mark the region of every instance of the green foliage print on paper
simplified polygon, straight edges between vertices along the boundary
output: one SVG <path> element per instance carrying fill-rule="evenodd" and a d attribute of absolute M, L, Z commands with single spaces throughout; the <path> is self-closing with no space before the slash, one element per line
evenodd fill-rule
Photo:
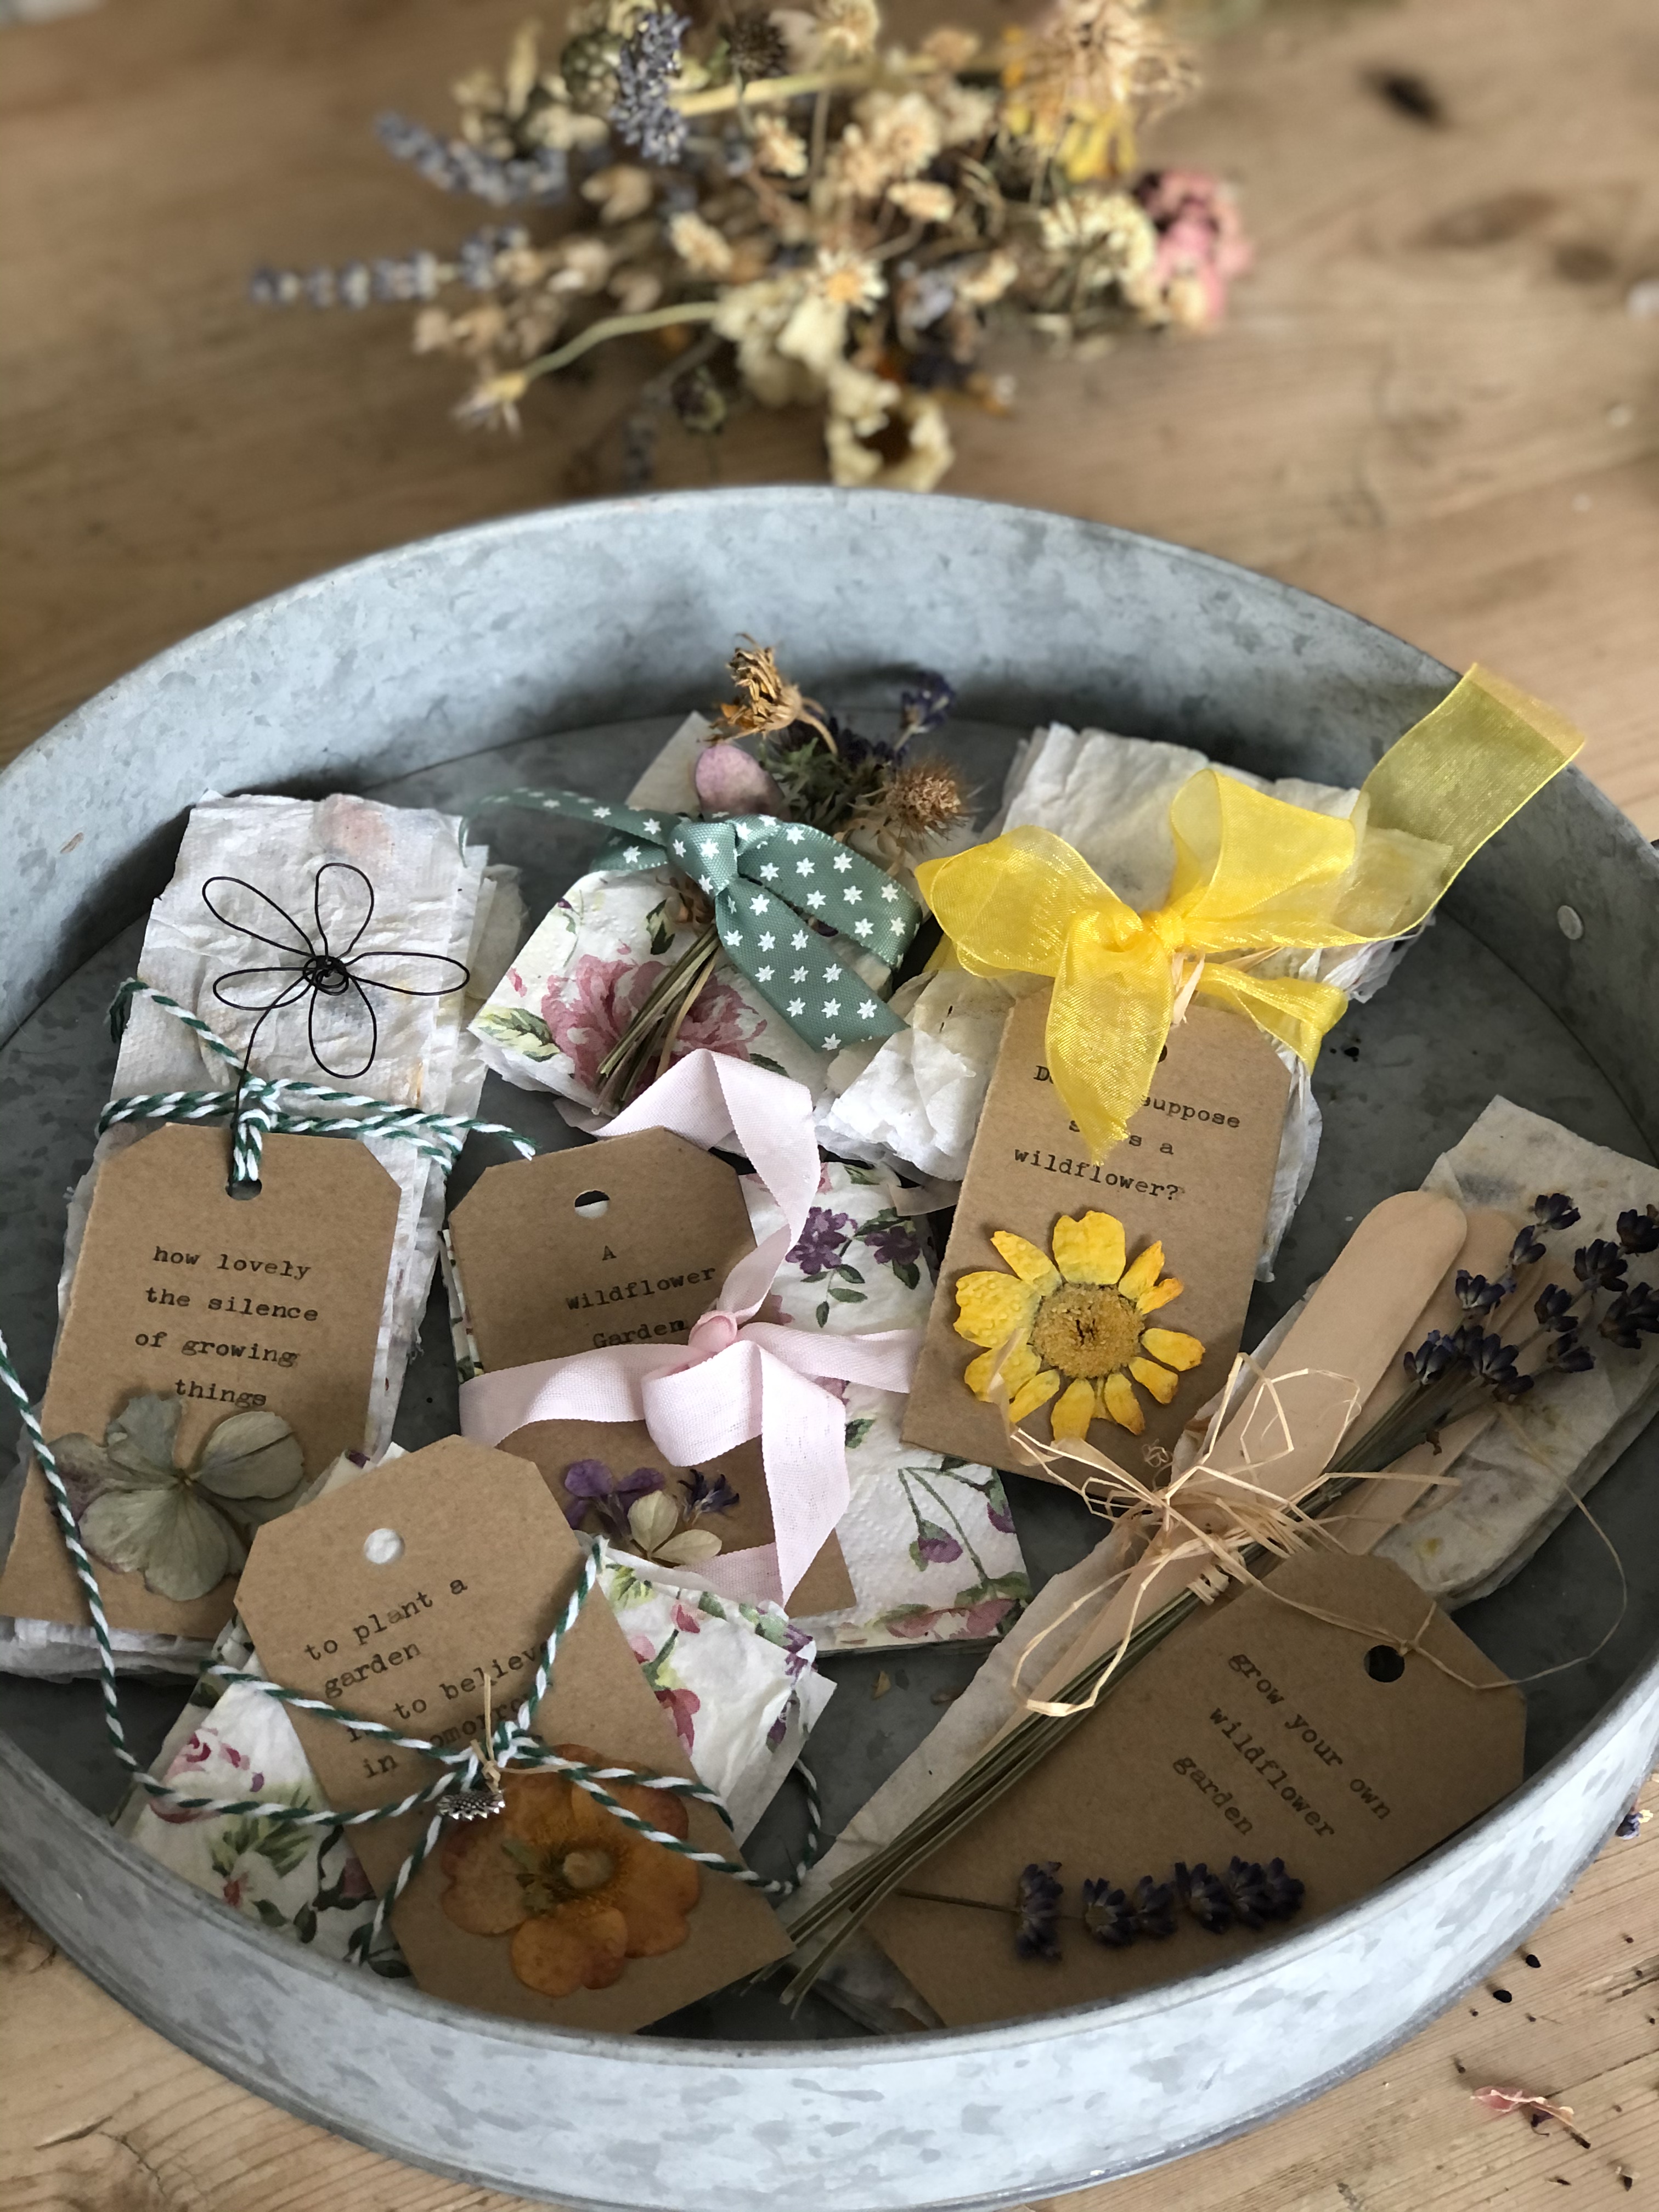
<path fill-rule="evenodd" d="M 531 1060 L 540 1061 L 556 1056 L 560 1049 L 546 1021 L 527 1008 L 485 1006 L 477 1018 L 477 1026 L 497 1043 Z"/>

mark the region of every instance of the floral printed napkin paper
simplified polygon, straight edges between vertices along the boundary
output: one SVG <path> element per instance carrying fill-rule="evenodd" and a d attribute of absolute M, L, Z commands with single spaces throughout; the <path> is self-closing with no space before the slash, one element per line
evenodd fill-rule
<path fill-rule="evenodd" d="M 851 1502 L 836 1530 L 857 1597 L 855 1607 L 802 1623 L 826 1650 L 994 1636 L 1031 1591 L 1000 1475 L 987 1468 L 900 1442 L 905 1396 L 848 1383 L 844 1389 Z M 897 1186 L 881 1170 L 830 1162 L 821 1170 L 818 1199 L 774 1282 L 772 1311 L 792 1326 L 842 1334 L 925 1326 L 933 1296 L 933 1272 L 915 1220 L 896 1210 Z M 757 1243 L 781 1225 L 782 1216 L 756 1177 L 742 1178 Z"/>

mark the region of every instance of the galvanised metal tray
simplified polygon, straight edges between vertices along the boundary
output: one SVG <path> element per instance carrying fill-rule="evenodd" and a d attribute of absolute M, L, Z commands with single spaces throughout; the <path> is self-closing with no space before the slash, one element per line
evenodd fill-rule
<path fill-rule="evenodd" d="M 405 548 L 323 577 L 215 626 L 118 683 L 31 749 L 6 775 L 0 845 L 3 1323 L 21 1369 L 38 1386 L 49 1362 L 66 1188 L 85 1163 L 112 1066 L 101 1010 L 137 957 L 144 908 L 167 878 L 186 809 L 204 789 L 368 790 L 391 799 L 458 806 L 505 783 L 550 781 L 617 799 L 688 706 L 719 698 L 735 631 L 780 642 L 788 667 L 838 709 L 888 711 L 902 673 L 936 665 L 961 689 L 952 745 L 988 800 L 1015 740 L 1048 717 L 1184 742 L 1261 771 L 1352 783 L 1450 686 L 1451 672 L 1352 617 L 1274 582 L 1181 549 L 1055 516 L 944 499 L 793 488 L 659 497 L 538 513 Z M 1629 1611 L 1605 1650 L 1529 1692 L 1528 1782 L 1510 1802 L 1364 1902 L 1229 1966 L 1115 2002 L 977 2031 L 872 2038 L 820 2000 L 796 2022 L 765 1992 L 714 2000 L 632 2040 L 538 2030 L 456 2008 L 275 1941 L 128 1848 L 104 1823 L 120 1791 L 92 1688 L 0 1679 L 0 1877 L 73 1957 L 149 2023 L 259 2093 L 374 2147 L 475 2182 L 573 2205 L 704 2212 L 908 2212 L 1011 2203 L 1128 2172 L 1235 2133 L 1356 2069 L 1440 2012 L 1537 1922 L 1600 1845 L 1651 1763 L 1659 1722 L 1659 1437 L 1650 1431 L 1602 1481 L 1596 1507 L 1630 1576 Z M 1477 858 L 1384 994 L 1349 1016 L 1321 1060 L 1324 1142 L 1313 1189 L 1251 1314 L 1258 1331 L 1328 1264 L 1356 1217 L 1425 1170 L 1498 1091 L 1639 1158 L 1659 1144 L 1659 859 L 1582 775 L 1568 770 Z M 981 1653 L 946 1648 L 830 1660 L 842 1687 L 811 1743 L 833 1829 L 921 1739 Z M 1597 1540 L 1572 1519 L 1507 1589 L 1460 1616 L 1482 1648 L 1516 1675 L 1583 1650 L 1612 1596 Z M 592 834 L 542 817 L 491 823 L 538 915 L 586 860 Z M 1081 1557 L 1093 1530 L 1075 1499 L 1016 1479 L 1015 1515 L 1038 1576 Z M 410 1445 L 450 1431 L 455 1402 L 446 1328 L 434 1312 L 398 1433 Z M 547 1143 L 575 1141 L 546 1100 L 491 1082 L 483 1109 Z M 158 1743 L 182 1690 L 135 1683 L 124 1692 L 140 1747 Z M 750 1849 L 783 1859 L 793 1814 L 784 1805 Z"/>

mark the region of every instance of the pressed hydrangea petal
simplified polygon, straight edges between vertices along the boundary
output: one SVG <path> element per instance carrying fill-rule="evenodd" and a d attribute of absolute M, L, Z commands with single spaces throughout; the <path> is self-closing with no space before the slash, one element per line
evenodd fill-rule
<path fill-rule="evenodd" d="M 1122 1273 L 1117 1286 L 1121 1296 L 1129 1301 L 1136 1301 L 1156 1284 L 1163 1268 L 1164 1253 L 1161 1241 L 1155 1241 L 1141 1252 Z"/>
<path fill-rule="evenodd" d="M 1060 1376 L 1052 1370 L 1044 1370 L 1013 1395 L 1010 1407 L 1010 1419 L 1016 1424 L 1044 1404 L 1054 1395 L 1060 1386 Z"/>
<path fill-rule="evenodd" d="M 166 1490 L 107 1490 L 91 1504 L 82 1522 L 82 1533 L 90 1550 L 113 1566 L 142 1573 L 148 1587 L 157 1595 L 182 1602 L 205 1595 L 246 1559 L 246 1551 L 222 1516 L 189 1488 L 176 1483 Z"/>
<path fill-rule="evenodd" d="M 1002 1360 L 1001 1378 L 1012 1398 L 1040 1372 L 1040 1363 L 1027 1344 L 1016 1344 Z M 994 1348 L 980 1354 L 969 1363 L 964 1373 L 964 1381 L 975 1395 L 988 1400 L 992 1379 L 1000 1353 Z"/>
<path fill-rule="evenodd" d="M 112 1458 L 120 1467 L 139 1475 L 141 1479 L 152 1479 L 155 1470 L 170 1474 L 174 1463 L 174 1443 L 184 1401 L 175 1394 L 143 1393 L 133 1396 L 109 1424 L 105 1438 Z"/>
<path fill-rule="evenodd" d="M 1183 1281 L 1171 1275 L 1152 1285 L 1139 1295 L 1134 1301 L 1138 1311 L 1144 1315 L 1150 1314 L 1181 1295 L 1184 1289 Z"/>
<path fill-rule="evenodd" d="M 1145 1427 L 1144 1417 L 1127 1375 L 1119 1372 L 1108 1376 L 1101 1387 L 1101 1397 L 1104 1411 L 1109 1418 L 1131 1433 L 1140 1434 Z"/>
<path fill-rule="evenodd" d="M 1062 1218 L 1056 1222 L 1052 1237 L 1054 1262 L 1067 1283 L 1107 1286 L 1116 1285 L 1124 1270 L 1125 1233 L 1117 1218 L 1102 1212 L 1091 1212 L 1079 1218 Z"/>
<path fill-rule="evenodd" d="M 657 1547 L 654 1556 L 662 1564 L 694 1567 L 712 1559 L 721 1551 L 721 1539 L 711 1530 L 689 1529 L 674 1535 Z"/>
<path fill-rule="evenodd" d="M 955 1287 L 958 1309 L 956 1332 L 981 1346 L 995 1349 L 1017 1333 L 1028 1329 L 1040 1304 L 1040 1293 L 1013 1275 L 989 1270 L 971 1272 L 960 1279 Z"/>
<path fill-rule="evenodd" d="M 1204 1345 L 1194 1337 L 1183 1333 L 1152 1328 L 1144 1331 L 1142 1340 L 1145 1352 L 1179 1372 L 1185 1372 L 1198 1365 L 1204 1357 Z"/>
<path fill-rule="evenodd" d="M 1054 1263 L 1040 1248 L 1012 1232 L 1000 1230 L 993 1232 L 991 1241 L 1003 1259 L 1022 1281 L 1029 1284 L 1041 1295 L 1057 1288 L 1060 1278 Z"/>
<path fill-rule="evenodd" d="M 665 1492 L 658 1491 L 637 1499 L 629 1509 L 628 1522 L 632 1536 L 649 1557 L 658 1547 L 668 1542 L 678 1528 L 679 1518 L 678 1504 Z"/>
<path fill-rule="evenodd" d="M 1178 1387 L 1178 1376 L 1150 1359 L 1139 1358 L 1130 1363 L 1130 1373 L 1160 1404 L 1168 1405 L 1172 1400 Z"/>
<path fill-rule="evenodd" d="M 233 1415 L 218 1424 L 205 1441 L 198 1463 L 198 1480 L 201 1486 L 217 1496 L 233 1499 L 272 1499 L 283 1497 L 304 1480 L 302 1449 L 286 1420 L 269 1410 L 251 1409 Z"/>
<path fill-rule="evenodd" d="M 1054 1439 L 1084 1437 L 1098 1409 L 1095 1385 L 1091 1382 L 1079 1378 L 1073 1381 L 1054 1404 L 1050 1417 L 1051 1431 Z"/>

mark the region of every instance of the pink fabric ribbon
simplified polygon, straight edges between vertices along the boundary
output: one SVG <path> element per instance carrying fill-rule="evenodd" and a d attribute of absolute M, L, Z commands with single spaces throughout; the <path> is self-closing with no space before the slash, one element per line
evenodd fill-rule
<path fill-rule="evenodd" d="M 835 1337 L 754 1320 L 786 1255 L 799 1239 L 820 1177 L 810 1093 L 799 1082 L 702 1048 L 680 1060 L 608 1126 L 605 1139 L 664 1127 L 708 1149 L 732 1137 L 783 1213 L 785 1224 L 732 1267 L 715 1301 L 694 1325 L 687 1345 L 611 1346 L 477 1376 L 461 1386 L 462 1434 L 490 1446 L 531 1423 L 564 1419 L 644 1423 L 660 1452 L 675 1466 L 697 1466 L 758 1435 L 771 1509 L 775 1545 L 720 1557 L 702 1571 L 702 1579 L 727 1594 L 790 1595 L 848 1504 L 844 1406 L 825 1381 L 844 1381 L 898 1392 L 908 1389 L 921 1338 L 915 1329 Z"/>

